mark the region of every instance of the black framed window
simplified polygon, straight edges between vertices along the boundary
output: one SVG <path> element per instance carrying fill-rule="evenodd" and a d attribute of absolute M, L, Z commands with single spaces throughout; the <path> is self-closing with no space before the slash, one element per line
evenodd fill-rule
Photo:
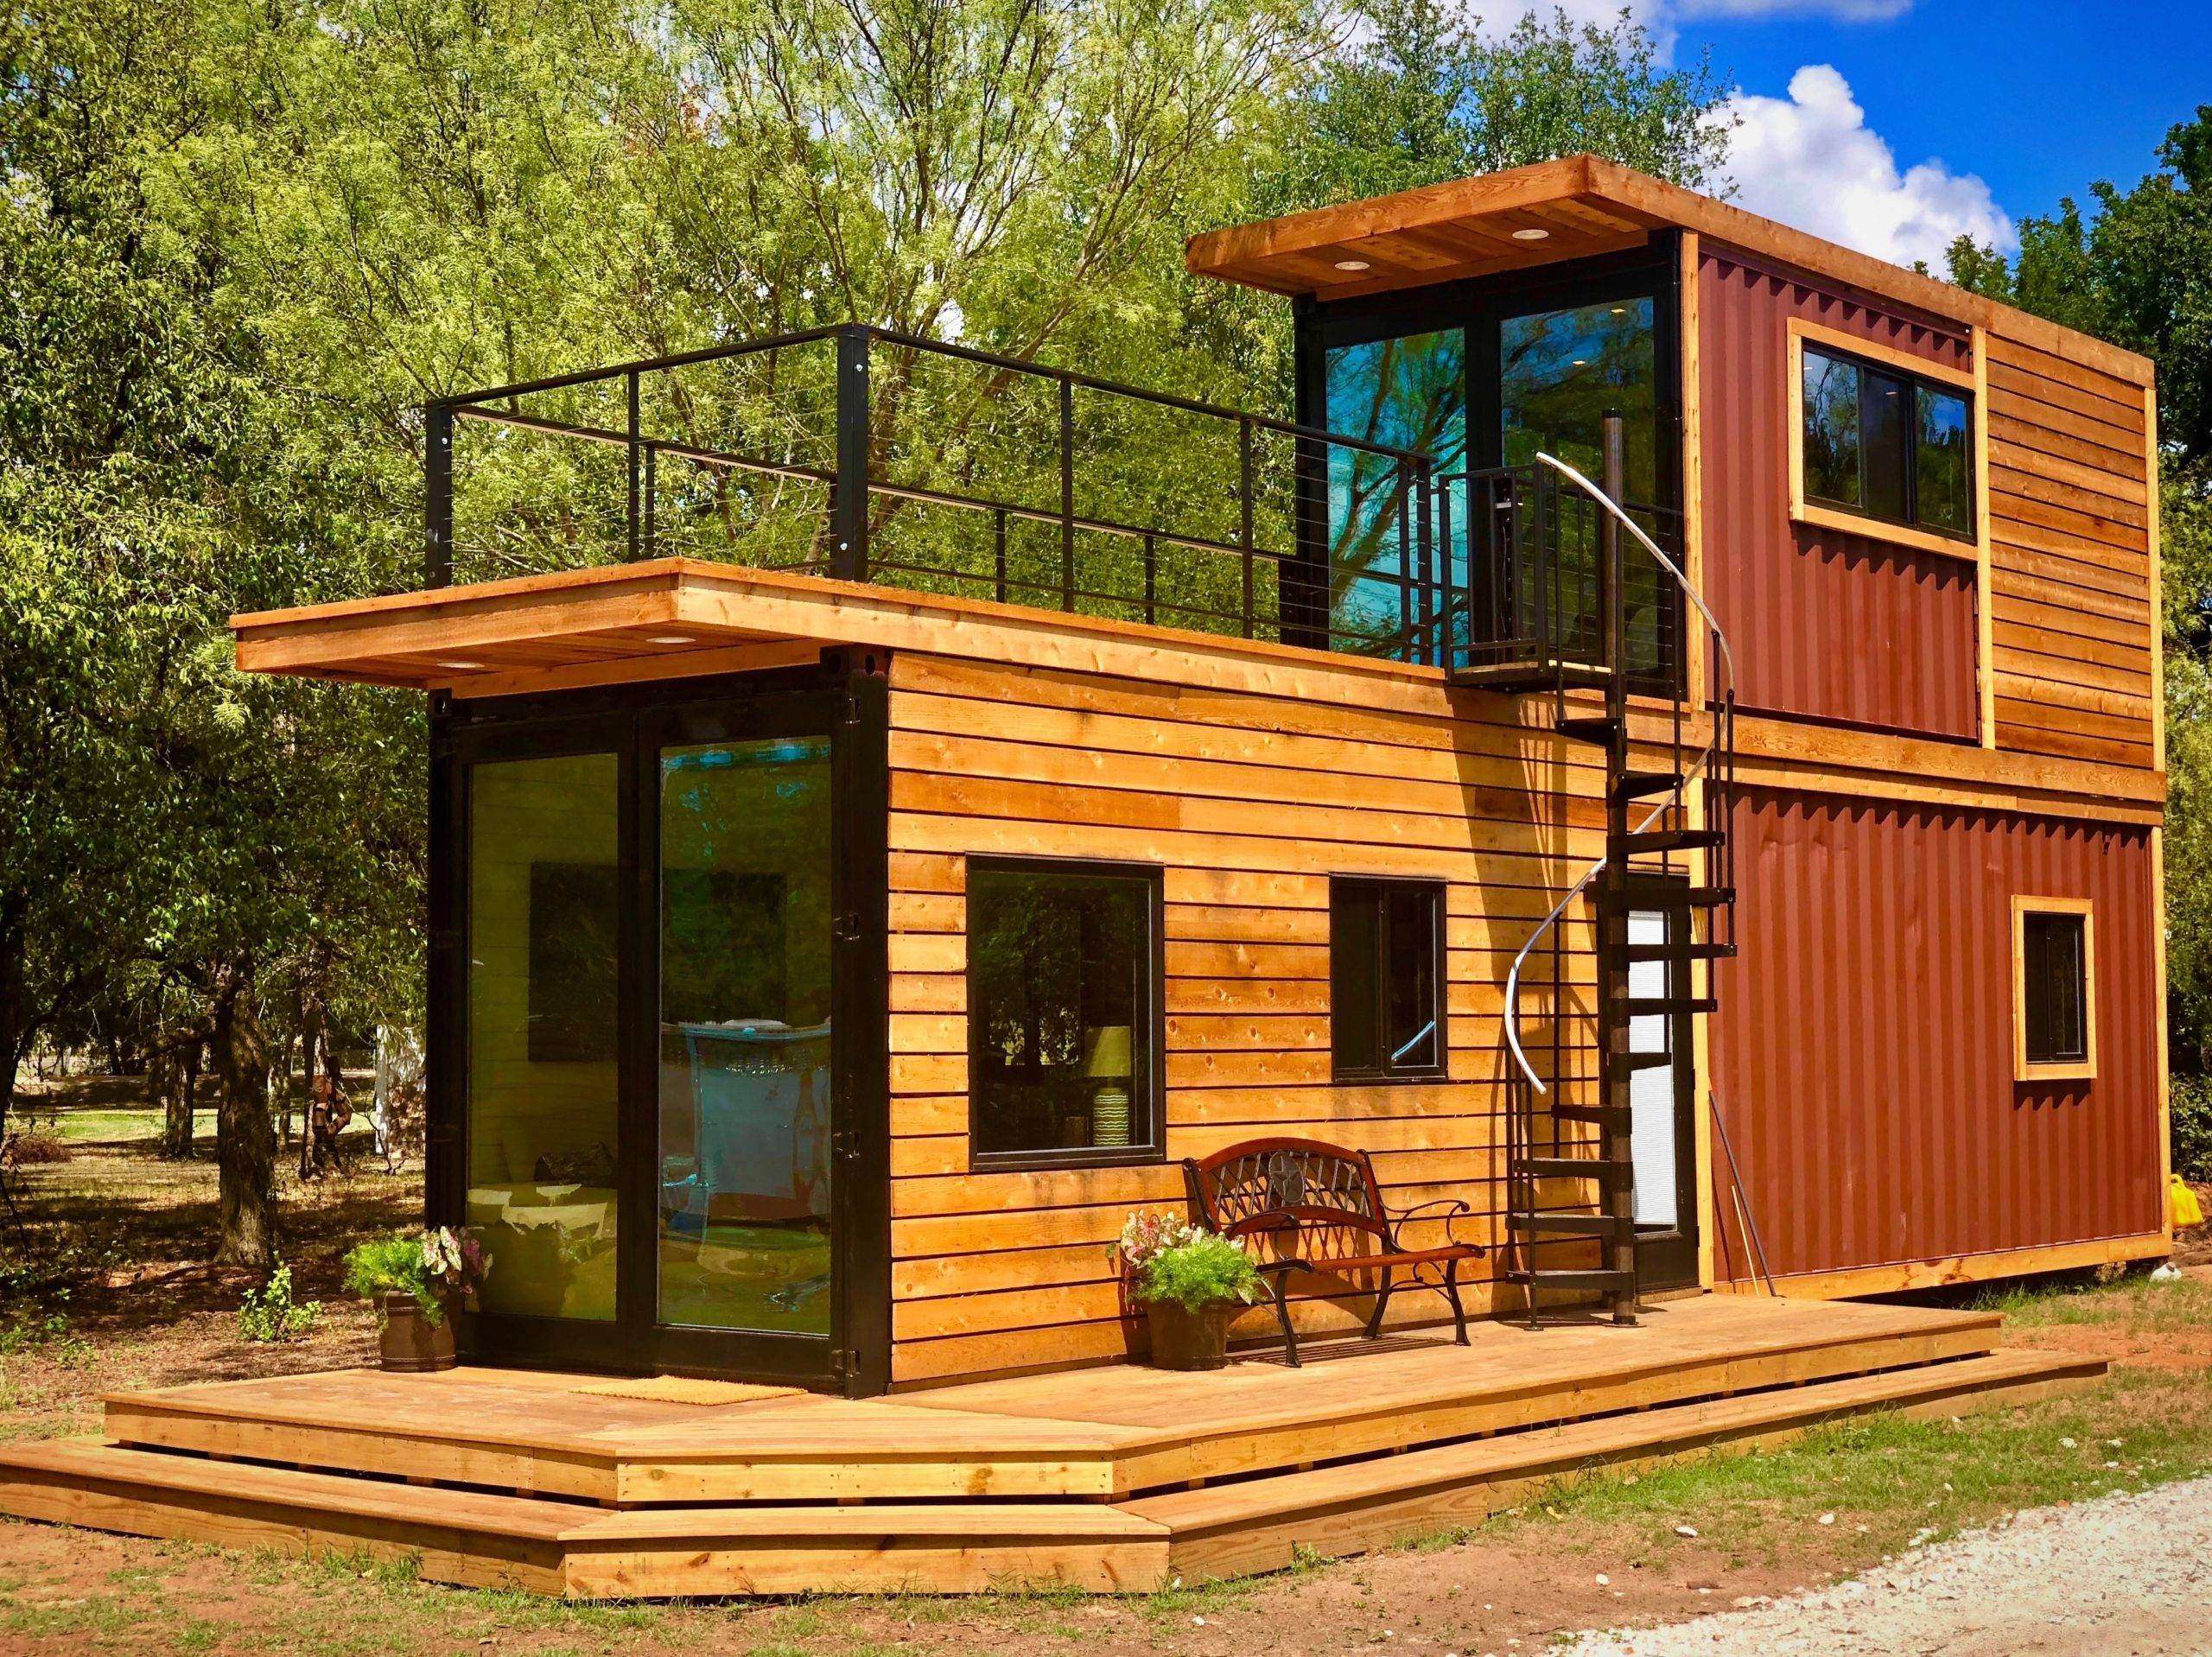
<path fill-rule="evenodd" d="M 1332 1044 L 1333 1075 L 1342 1082 L 1439 1077 L 1445 1073 L 1446 1048 L 1444 958 L 1444 888 L 1439 882 L 1338 878 L 1331 882 Z"/>
<path fill-rule="evenodd" d="M 2021 916 L 2022 1004 L 2025 1061 L 2031 1065 L 2077 1064 L 2088 1060 L 2088 1040 L 2086 914 L 2030 912 Z"/>
<path fill-rule="evenodd" d="M 1971 398 L 1962 390 L 1808 343 L 1802 348 L 1801 393 L 1802 495 L 1807 501 L 1967 540 L 1974 535 Z"/>
<path fill-rule="evenodd" d="M 1157 1159 L 1160 1153 L 1161 880 L 1157 868 L 1035 860 L 969 860 L 967 901 L 971 1164 L 1046 1165 Z"/>

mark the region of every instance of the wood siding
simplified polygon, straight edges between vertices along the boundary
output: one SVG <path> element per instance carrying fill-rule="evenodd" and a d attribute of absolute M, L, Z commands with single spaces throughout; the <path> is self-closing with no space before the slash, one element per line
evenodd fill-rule
<path fill-rule="evenodd" d="M 1478 1240 L 1492 1241 L 1503 1199 L 1501 990 L 1511 955 L 1560 889 L 1564 851 L 1584 861 L 1602 852 L 1601 774 L 1505 699 L 1410 683 L 1382 688 L 1322 666 L 1280 675 L 1281 695 L 1218 693 L 1086 672 L 1015 669 L 906 653 L 893 662 L 891 766 L 894 1381 L 1116 1356 L 1124 1344 L 1109 1244 L 1132 1206 L 1182 1204 L 1179 1159 L 1267 1133 L 1300 1133 L 1368 1149 L 1394 1205 L 1458 1196 L 1481 1212 Z M 1083 857 L 1160 864 L 1165 877 L 1166 1163 L 1135 1167 L 969 1172 L 964 864 L 969 853 Z M 1419 875 L 1447 882 L 1451 1078 L 1444 1082 L 1334 1087 L 1330 1081 L 1327 891 L 1331 873 Z M 1440 1298 L 1406 1292 L 1393 1302 L 1392 1322 L 1435 1319 Z M 1593 982 L 1586 924 L 1574 923 L 1567 973 Z M 1313 1304 L 1300 1309 L 1312 1327 L 1351 1327 L 1344 1307 Z M 1494 1286 L 1478 1281 L 1470 1310 L 1497 1305 Z"/>
<path fill-rule="evenodd" d="M 1789 429 L 1796 409 L 1789 384 L 1786 324 L 1793 318 L 1832 327 L 1948 368 L 1964 369 L 1970 360 L 1964 335 L 1869 308 L 1709 248 L 1699 258 L 1700 391 L 1704 552 L 1707 591 L 1735 649 L 1742 706 L 1764 713 L 1970 740 L 1978 734 L 1974 547 L 1962 544 L 1958 556 L 1893 545 L 1871 536 L 1795 523 L 1789 515 Z"/>
<path fill-rule="evenodd" d="M 1776 1274 L 1813 1274 L 2142 1235 L 2161 1228 L 2159 1072 L 2153 1008 L 2161 994 L 2154 954 L 2157 918 L 2149 831 L 2001 813 L 1857 801 L 1754 788 L 1736 807 L 1742 958 L 1723 968 L 1711 1033 L 1713 1082 L 1745 1179 L 1745 1193 Z M 2088 898 L 2097 928 L 2098 1076 L 2089 1082 L 2017 1082 L 2012 1073 L 2011 899 L 2023 894 Z M 1751 1276 L 1742 1226 L 1722 1184 L 1719 1276 Z"/>
<path fill-rule="evenodd" d="M 1988 340 L 1986 374 L 1996 729 L 1999 746 L 2122 765 L 2154 765 L 2155 581 L 2151 546 L 2152 500 L 2144 392 L 2139 385 L 1993 334 Z"/>

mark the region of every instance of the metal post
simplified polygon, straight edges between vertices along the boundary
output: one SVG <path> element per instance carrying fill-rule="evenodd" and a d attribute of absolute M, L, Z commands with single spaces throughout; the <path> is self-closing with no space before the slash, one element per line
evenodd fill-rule
<path fill-rule="evenodd" d="M 644 448 L 644 556 L 649 559 L 657 556 L 657 443 L 647 442 Z"/>
<path fill-rule="evenodd" d="M 848 325 L 837 335 L 836 474 L 832 499 L 830 574 L 836 578 L 856 581 L 867 581 L 868 573 L 868 502 L 871 436 L 868 376 L 871 336 L 868 327 Z"/>
<path fill-rule="evenodd" d="M 1624 851 L 1629 829 L 1629 802 L 1617 783 L 1629 770 L 1628 696 L 1624 643 L 1624 538 L 1612 513 L 1599 511 L 1598 591 L 1601 623 L 1601 658 L 1608 670 L 1605 702 L 1609 721 L 1607 901 L 1600 906 L 1605 1002 L 1600 1025 L 1604 1100 L 1608 1108 L 1604 1128 L 1605 1158 L 1621 1174 L 1611 1183 L 1605 1201 L 1613 1231 L 1607 1251 L 1609 1269 L 1633 1276 L 1636 1268 L 1635 1200 L 1631 1116 L 1630 1025 L 1625 1003 L 1630 992 L 1628 875 Z M 1603 488 L 1617 502 L 1624 492 L 1624 422 L 1619 412 L 1608 410 L 1603 417 Z M 1610 1298 L 1612 1321 L 1626 1325 L 1637 1321 L 1637 1295 L 1632 1286 L 1612 1290 Z"/>
<path fill-rule="evenodd" d="M 1005 603 L 1007 599 L 1007 524 L 1006 511 L 1002 508 L 994 508 L 995 595 L 997 602 Z"/>
<path fill-rule="evenodd" d="M 1061 609 L 1071 612 L 1074 609 L 1075 556 L 1073 453 L 1073 381 L 1064 375 L 1059 381 L 1060 467 L 1061 470 Z"/>
<path fill-rule="evenodd" d="M 1242 619 L 1243 637 L 1252 638 L 1255 632 L 1255 580 L 1254 541 L 1255 527 L 1253 425 L 1248 415 L 1240 418 L 1240 542 L 1242 562 Z"/>
<path fill-rule="evenodd" d="M 641 495 L 643 474 L 640 423 L 640 371 L 633 369 L 626 375 L 628 462 L 627 558 L 633 562 L 639 557 L 641 550 Z"/>
<path fill-rule="evenodd" d="M 1148 625 L 1156 621 L 1156 548 L 1154 533 L 1148 530 L 1143 536 L 1144 619 Z"/>
<path fill-rule="evenodd" d="M 446 587 L 452 581 L 454 415 L 450 405 L 435 402 L 425 407 L 425 585 L 431 588 Z"/>
<path fill-rule="evenodd" d="M 1415 462 L 1417 567 L 1421 584 L 1422 633 L 1428 642 L 1426 653 L 1415 657 L 1433 665 L 1441 662 L 1441 643 L 1436 625 L 1440 612 L 1433 565 L 1433 467 L 1426 454 Z"/>

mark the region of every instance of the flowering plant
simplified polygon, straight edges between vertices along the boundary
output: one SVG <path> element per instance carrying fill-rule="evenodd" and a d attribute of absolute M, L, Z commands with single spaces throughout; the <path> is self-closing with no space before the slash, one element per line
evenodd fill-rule
<path fill-rule="evenodd" d="M 1118 1261 L 1125 1273 L 1135 1279 L 1163 1252 L 1187 1242 L 1198 1233 L 1198 1228 L 1174 1213 L 1152 1210 L 1134 1210 L 1128 1216 L 1117 1241 L 1109 1249 L 1109 1258 Z"/>
<path fill-rule="evenodd" d="M 1260 1274 L 1248 1254 L 1232 1241 L 1171 1215 L 1141 1210 L 1130 1213 L 1111 1255 L 1122 1263 L 1133 1299 L 1147 1305 L 1172 1300 L 1192 1311 L 1226 1301 L 1254 1302 L 1260 1297 Z"/>
<path fill-rule="evenodd" d="M 466 1232 L 456 1234 L 450 1227 L 441 1227 L 423 1234 L 422 1247 L 424 1273 L 429 1279 L 452 1293 L 471 1293 L 480 1285 L 492 1262 L 475 1236 Z"/>
<path fill-rule="evenodd" d="M 346 1258 L 346 1286 L 367 1298 L 385 1292 L 410 1295 L 422 1309 L 425 1320 L 434 1327 L 443 1320 L 443 1299 L 474 1292 L 493 1263 L 474 1236 L 442 1227 L 413 1236 L 404 1235 L 367 1241 L 355 1247 Z"/>

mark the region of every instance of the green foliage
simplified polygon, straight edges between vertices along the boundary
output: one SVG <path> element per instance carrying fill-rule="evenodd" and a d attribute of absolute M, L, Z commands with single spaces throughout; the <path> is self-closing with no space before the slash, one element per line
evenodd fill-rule
<path fill-rule="evenodd" d="M 2171 1081 L 2170 1099 L 2173 1169 L 2184 1178 L 2200 1182 L 2212 1182 L 2212 1076 L 2194 1075 L 2176 1076 Z"/>
<path fill-rule="evenodd" d="M 1141 1302 L 1175 1301 L 1191 1311 L 1227 1301 L 1252 1302 L 1259 1297 L 1260 1275 L 1251 1259 L 1239 1245 L 1216 1234 L 1201 1232 L 1190 1240 L 1157 1252 L 1131 1280 L 1131 1296 Z"/>
<path fill-rule="evenodd" d="M 295 1303 L 290 1267 L 279 1262 L 259 1290 L 247 1290 L 237 1318 L 241 1338 L 262 1344 L 287 1342 L 302 1337 L 315 1328 L 322 1315 L 321 1302 Z"/>
<path fill-rule="evenodd" d="M 426 1267 L 420 1235 L 403 1235 L 365 1241 L 350 1250 L 344 1261 L 346 1286 L 353 1292 L 370 1299 L 380 1293 L 400 1293 L 413 1296 L 433 1327 L 442 1321 L 443 1314 L 441 1296 Z"/>
<path fill-rule="evenodd" d="M 1624 10 L 1611 24 L 1576 23 L 1562 10 L 1529 11 L 1504 35 L 1488 33 L 1440 0 L 1372 0 L 1358 10 L 1358 41 L 1329 62 L 1314 90 L 1299 103 L 1283 166 L 1262 192 L 1269 212 L 1320 206 L 1587 151 L 1695 188 L 1716 184 L 1732 129 L 1719 111 L 1728 88 L 1705 57 L 1687 69 L 1662 69 L 1649 34 Z"/>

